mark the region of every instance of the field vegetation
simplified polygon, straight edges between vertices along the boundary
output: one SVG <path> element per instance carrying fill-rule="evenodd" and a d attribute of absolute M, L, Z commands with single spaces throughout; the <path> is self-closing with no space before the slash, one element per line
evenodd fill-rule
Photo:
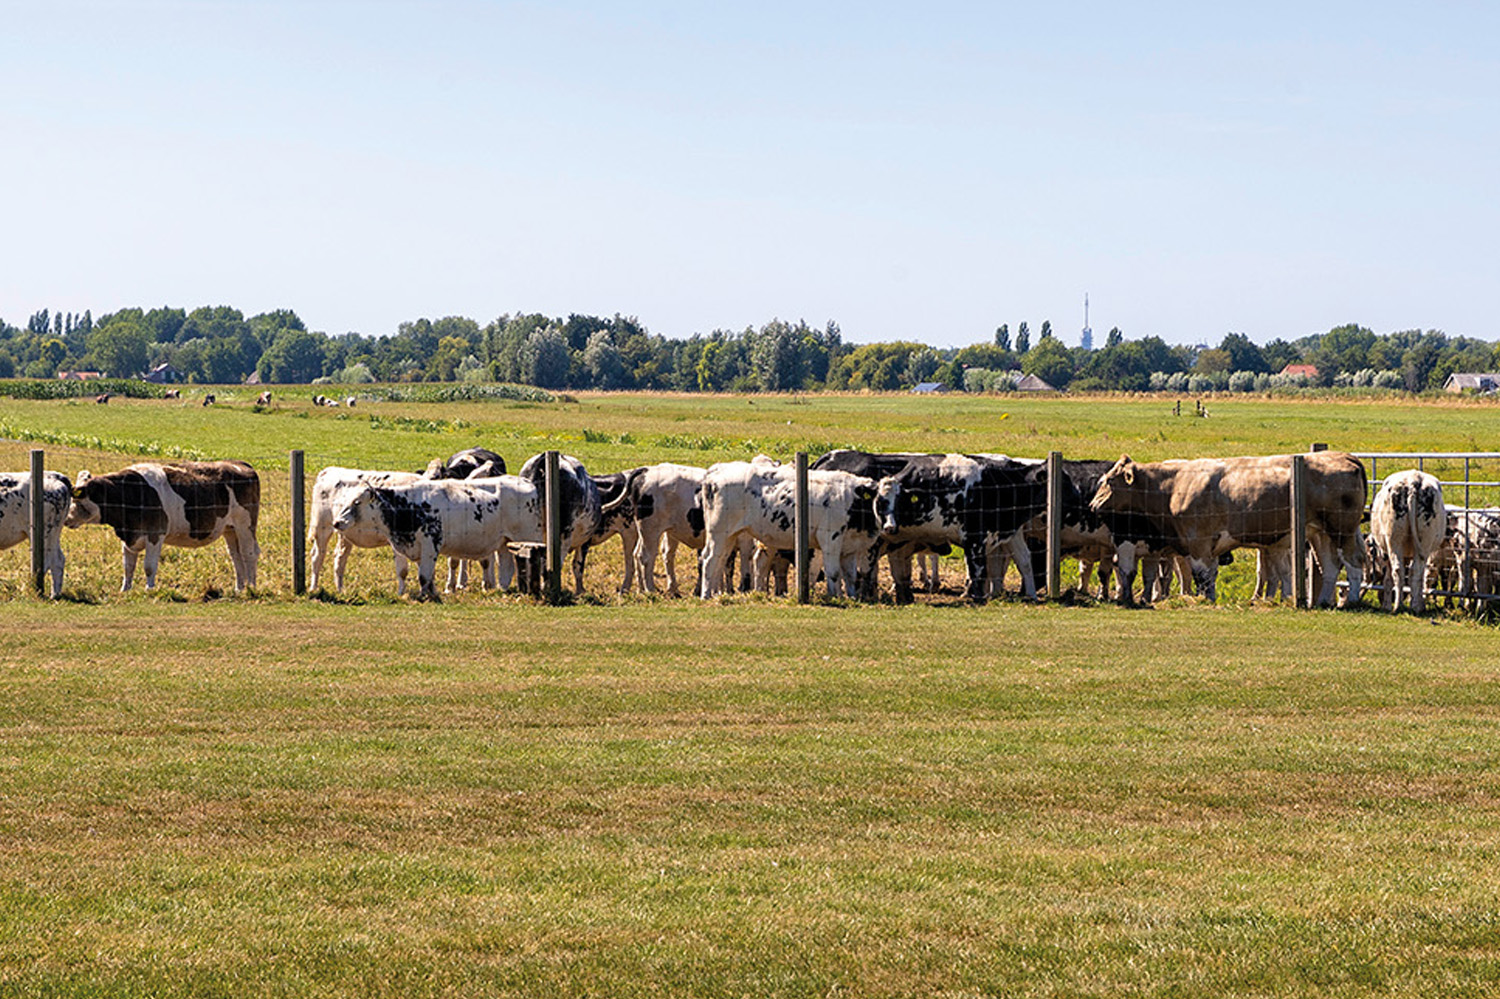
<path fill-rule="evenodd" d="M 1242 586 L 1217 608 L 1178 598 L 1157 609 L 938 600 L 912 608 L 731 597 L 711 604 L 613 595 L 619 546 L 589 575 L 594 596 L 559 609 L 513 595 L 466 593 L 435 606 L 394 600 L 387 556 L 362 552 L 346 598 L 295 599 L 288 566 L 287 451 L 305 449 L 309 473 L 326 464 L 408 468 L 478 443 L 513 462 L 554 446 L 605 472 L 666 459 L 694 463 L 837 446 L 1140 458 L 1303 451 L 1313 440 L 1356 451 L 1489 450 L 1496 410 L 1483 402 L 1207 398 L 1208 417 L 1174 416 L 1169 398 L 583 395 L 573 401 L 361 402 L 353 409 L 314 409 L 310 390 L 277 391 L 268 411 L 245 389 L 220 388 L 215 408 L 187 399 L 0 400 L 0 467 L 20 469 L 33 445 L 69 475 L 177 452 L 250 459 L 263 475 L 262 584 L 250 598 L 232 598 L 223 546 L 164 557 L 161 591 L 118 595 L 118 544 L 100 527 L 67 533 L 67 599 L 47 603 L 26 592 L 23 548 L 0 555 L 6 628 L 0 695 L 0 996 L 961 996 L 1490 995 L 1500 977 L 1500 699 L 1493 628 L 1456 613 L 1304 612 L 1250 601 Z"/>

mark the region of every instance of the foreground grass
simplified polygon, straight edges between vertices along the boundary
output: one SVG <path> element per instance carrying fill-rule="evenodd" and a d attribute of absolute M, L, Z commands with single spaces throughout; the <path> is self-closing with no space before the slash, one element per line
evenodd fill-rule
<path fill-rule="evenodd" d="M 1499 687 L 1490 633 L 1474 625 L 1362 614 L 1187 607 L 1130 613 L 1107 607 L 793 607 L 752 601 L 705 608 L 690 602 L 550 609 L 525 605 L 365 606 L 226 601 L 204 606 L 143 601 L 67 607 L 12 601 L 0 683 L 0 995 L 309 996 L 1484 995 L 1500 975 Z"/>

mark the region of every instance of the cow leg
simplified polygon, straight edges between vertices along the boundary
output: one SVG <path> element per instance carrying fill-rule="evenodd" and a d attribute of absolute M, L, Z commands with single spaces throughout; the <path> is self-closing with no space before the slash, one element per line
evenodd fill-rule
<path fill-rule="evenodd" d="M 418 600 L 431 600 L 435 602 L 440 602 L 440 596 L 435 587 L 436 553 L 430 546 L 423 546 L 419 554 L 418 567 Z"/>
<path fill-rule="evenodd" d="M 621 534 L 622 546 L 623 578 L 620 588 L 622 594 L 629 593 L 635 584 L 636 574 L 636 565 L 634 557 L 634 551 L 639 539 L 639 533 L 632 527 L 627 527 Z"/>
<path fill-rule="evenodd" d="M 496 586 L 502 590 L 509 589 L 515 579 L 517 571 L 517 566 L 514 554 L 507 545 L 502 545 L 497 551 L 494 557 L 496 581 Z"/>
<path fill-rule="evenodd" d="M 575 550 L 573 561 L 574 591 L 576 595 L 582 595 L 584 591 L 584 575 L 586 560 L 590 545 L 584 544 Z"/>
<path fill-rule="evenodd" d="M 1190 560 L 1193 579 L 1199 591 L 1209 603 L 1216 603 L 1216 580 L 1218 569 L 1217 558 L 1211 555 L 1208 559 L 1201 559 L 1194 558 Z"/>
<path fill-rule="evenodd" d="M 1414 556 L 1411 560 L 1409 572 L 1410 582 L 1410 594 L 1409 598 L 1412 613 L 1419 615 L 1423 613 L 1425 606 L 1425 563 L 1418 557 Z"/>
<path fill-rule="evenodd" d="M 226 527 L 223 533 L 223 537 L 230 556 L 235 578 L 235 593 L 243 592 L 246 585 L 246 569 L 244 557 L 239 544 L 238 533 L 233 527 Z"/>
<path fill-rule="evenodd" d="M 649 527 L 641 529 L 638 533 L 633 555 L 636 566 L 636 572 L 642 591 L 646 593 L 656 593 L 655 574 L 655 563 L 662 536 Z M 668 575 L 669 581 L 673 574 L 669 563 Z"/>
<path fill-rule="evenodd" d="M 338 539 L 334 557 L 334 569 L 336 590 L 342 594 L 344 587 L 345 571 L 348 560 L 354 546 L 340 533 Z M 314 582 L 314 587 L 316 587 L 317 574 L 315 569 Z"/>
<path fill-rule="evenodd" d="M 308 531 L 308 546 L 310 550 L 310 590 L 314 592 L 319 588 L 322 568 L 328 553 L 327 546 L 332 534 L 332 530 L 321 530 L 317 525 Z"/>
<path fill-rule="evenodd" d="M 747 535 L 739 541 L 737 549 L 737 561 L 739 577 L 739 584 L 738 588 L 740 592 L 750 592 L 755 586 L 754 571 L 755 543 L 753 539 Z"/>
<path fill-rule="evenodd" d="M 467 566 L 462 560 L 449 557 L 448 562 L 448 571 L 445 592 L 452 593 L 467 586 Z"/>
<path fill-rule="evenodd" d="M 257 585 L 258 563 L 260 552 L 258 541 L 253 531 L 237 531 L 239 545 L 246 568 L 247 586 L 252 587 Z"/>
<path fill-rule="evenodd" d="M 724 589 L 726 564 L 728 560 L 729 539 L 716 539 L 710 535 L 700 556 L 701 597 L 705 599 L 712 598 Z"/>
<path fill-rule="evenodd" d="M 1005 542 L 1021 575 L 1024 597 L 1033 600 L 1038 599 L 1033 564 L 1029 547 L 1022 532 L 1018 531 Z"/>
<path fill-rule="evenodd" d="M 122 543 L 123 578 L 121 592 L 127 592 L 133 587 L 133 580 L 140 552 L 128 545 Z"/>
<path fill-rule="evenodd" d="M 406 591 L 408 579 L 410 560 L 397 551 L 394 556 L 394 566 L 397 582 L 397 597 L 403 596 Z M 342 593 L 342 577 L 340 573 L 340 582 L 339 589 Z"/>
<path fill-rule="evenodd" d="M 155 589 L 162 545 L 162 540 L 153 541 L 148 538 L 145 545 L 144 553 L 144 568 L 146 576 L 146 587 L 149 591 Z"/>
<path fill-rule="evenodd" d="M 985 603 L 988 596 L 988 561 L 991 546 L 982 538 L 968 540 L 964 547 L 966 566 L 969 574 L 966 592 L 966 598 L 976 603 Z"/>
<path fill-rule="evenodd" d="M 1133 588 L 1138 566 L 1138 553 L 1135 543 L 1126 542 L 1117 545 L 1114 563 L 1117 585 L 1117 602 L 1122 606 L 1132 606 L 1134 602 Z M 1148 590 L 1144 595 L 1149 603 L 1150 594 Z"/>

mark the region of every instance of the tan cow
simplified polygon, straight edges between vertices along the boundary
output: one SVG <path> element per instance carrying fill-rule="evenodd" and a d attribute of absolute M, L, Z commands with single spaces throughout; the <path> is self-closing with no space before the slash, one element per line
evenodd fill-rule
<path fill-rule="evenodd" d="M 1194 579 L 1209 601 L 1215 600 L 1218 556 L 1239 547 L 1277 548 L 1291 532 L 1290 486 L 1293 456 L 1213 458 L 1139 463 L 1124 455 L 1103 477 L 1091 505 L 1095 510 L 1134 511 L 1146 514 L 1177 537 L 1191 560 Z M 1325 573 L 1317 604 L 1332 605 L 1339 566 L 1347 571 L 1349 586 L 1344 605 L 1358 603 L 1362 584 L 1365 545 L 1359 532 L 1368 482 L 1363 465 L 1351 455 L 1339 451 L 1306 454 L 1307 483 L 1308 541 Z"/>

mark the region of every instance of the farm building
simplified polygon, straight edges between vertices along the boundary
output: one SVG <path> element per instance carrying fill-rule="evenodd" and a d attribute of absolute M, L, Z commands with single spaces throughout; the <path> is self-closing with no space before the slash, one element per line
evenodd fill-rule
<path fill-rule="evenodd" d="M 1484 373 L 1454 372 L 1448 376 L 1443 387 L 1446 392 L 1458 393 L 1467 390 L 1483 393 L 1492 393 L 1500 388 L 1500 373 Z"/>
<path fill-rule="evenodd" d="M 945 393 L 949 390 L 945 383 L 939 382 L 922 382 L 913 387 L 912 394 L 926 394 Z"/>
<path fill-rule="evenodd" d="M 1016 391 L 1034 392 L 1057 391 L 1054 387 L 1041 378 L 1033 374 L 1026 374 L 1016 381 Z"/>

